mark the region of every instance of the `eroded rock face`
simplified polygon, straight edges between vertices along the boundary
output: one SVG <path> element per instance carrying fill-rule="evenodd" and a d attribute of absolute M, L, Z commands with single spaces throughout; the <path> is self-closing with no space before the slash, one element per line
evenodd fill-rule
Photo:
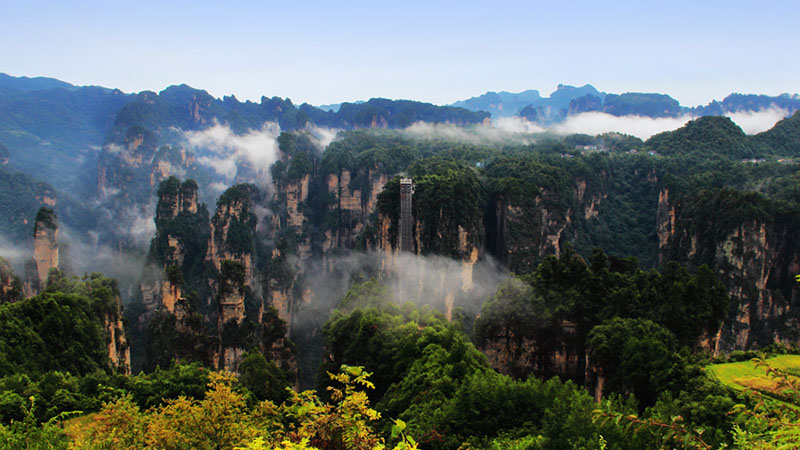
<path fill-rule="evenodd" d="M 797 287 L 785 293 L 780 289 L 780 277 L 789 278 L 800 269 L 797 252 L 785 246 L 780 238 L 789 230 L 777 230 L 764 223 L 754 221 L 742 224 L 729 234 L 716 249 L 717 275 L 729 288 L 729 294 L 736 309 L 723 331 L 721 338 L 723 349 L 745 349 L 764 346 L 772 342 L 782 342 L 797 345 L 800 341 L 800 335 L 792 324 L 797 324 L 796 319 L 790 319 L 791 306 L 798 297 Z M 787 268 L 780 266 L 788 262 Z"/>
<path fill-rule="evenodd" d="M 175 177 L 161 186 L 159 190 L 159 197 L 156 212 L 156 221 L 164 221 L 176 219 L 180 212 L 196 213 L 198 210 L 198 185 L 192 180 L 188 180 L 182 184 Z"/>
<path fill-rule="evenodd" d="M 659 228 L 660 258 L 674 259 L 692 267 L 707 263 L 727 288 L 730 299 L 729 316 L 721 331 L 702 338 L 702 347 L 717 353 L 759 348 L 774 342 L 797 345 L 800 341 L 799 322 L 794 316 L 793 308 L 800 299 L 800 293 L 792 276 L 800 272 L 800 243 L 795 237 L 800 218 L 792 211 L 773 211 L 768 218 L 732 217 L 724 225 L 702 216 L 689 198 L 669 205 L 667 191 L 662 191 L 659 204 Z M 706 211 L 712 215 L 728 215 L 740 205 L 749 202 L 759 202 L 762 209 L 773 207 L 770 200 L 735 195 L 725 191 L 708 195 L 715 206 L 715 211 Z"/>
<path fill-rule="evenodd" d="M 150 251 L 153 261 L 146 267 L 140 287 L 142 297 L 147 313 L 139 319 L 144 323 L 156 311 L 165 310 L 170 313 L 175 314 L 175 306 L 182 298 L 182 278 L 181 269 L 184 265 L 187 250 L 184 245 L 193 238 L 191 231 L 182 229 L 185 224 L 181 225 L 177 221 L 187 222 L 188 215 L 197 215 L 198 209 L 197 185 L 192 179 L 182 183 L 174 177 L 162 182 L 159 189 L 159 197 L 156 209 L 156 237 Z M 182 230 L 177 236 L 168 231 L 177 228 Z M 184 214 L 183 220 L 178 218 L 180 214 Z"/>
<path fill-rule="evenodd" d="M 191 180 L 181 183 L 176 179 L 167 179 L 160 184 L 156 216 L 157 232 L 150 249 L 151 264 L 145 270 L 142 282 L 142 300 L 161 331 L 181 334 L 183 344 L 172 344 L 164 354 L 179 361 L 183 358 L 201 359 L 217 368 L 236 372 L 246 349 L 259 348 L 264 355 L 281 354 L 286 360 L 276 362 L 282 367 L 296 367 L 292 346 L 286 339 L 285 328 L 263 322 L 273 314 L 261 286 L 261 274 L 256 273 L 257 247 L 258 220 L 253 212 L 261 195 L 255 186 L 242 184 L 232 187 L 220 196 L 214 215 L 209 219 L 205 205 L 198 205 L 197 185 Z M 277 327 L 279 336 L 263 337 L 267 326 Z M 185 296 L 187 292 L 195 292 L 196 296 Z M 284 323 L 275 315 L 276 323 Z"/>
<path fill-rule="evenodd" d="M 365 189 L 353 186 L 353 174 L 344 168 L 341 172 L 328 174 L 326 180 L 327 191 L 334 196 L 335 202 L 330 205 L 330 210 L 338 213 L 338 226 L 333 230 L 329 230 L 332 241 L 326 240 L 323 246 L 328 251 L 353 248 L 362 232 L 371 224 L 371 216 L 376 212 L 378 195 L 389 179 L 387 175 L 372 169 L 366 170 L 360 176 L 368 179 L 368 184 L 360 185 Z"/>
<path fill-rule="evenodd" d="M 221 272 L 218 278 L 218 291 L 217 295 L 218 319 L 217 327 L 219 336 L 219 368 L 234 372 L 238 371 L 238 366 L 244 352 L 243 343 L 231 338 L 231 330 L 240 326 L 245 318 L 245 268 L 239 263 L 232 261 L 223 261 Z"/>
<path fill-rule="evenodd" d="M 582 355 L 569 351 L 563 340 L 554 348 L 537 344 L 536 340 L 530 338 L 517 336 L 506 330 L 506 334 L 491 336 L 480 346 L 480 350 L 486 355 L 490 365 L 499 372 L 514 377 L 523 379 L 532 374 L 542 377 L 549 377 L 555 375 L 573 379 L 578 379 L 580 375 Z M 574 332 L 574 326 L 569 323 L 563 323 L 563 330 L 568 335 Z"/>
<path fill-rule="evenodd" d="M 238 325 L 241 324 L 245 317 L 244 300 L 244 288 L 245 290 L 244 277 L 235 279 L 227 274 L 227 270 L 223 268 L 223 272 L 220 276 L 219 282 L 218 303 L 219 313 L 218 318 L 220 330 L 227 322 L 233 322 Z M 244 267 L 237 265 L 237 268 L 243 276 Z M 225 261 L 225 264 L 236 264 L 231 261 Z"/>
<path fill-rule="evenodd" d="M 665 248 L 668 243 L 670 237 L 674 234 L 675 226 L 675 207 L 670 203 L 669 196 L 669 189 L 665 187 L 660 190 L 657 211 L 657 232 L 659 245 L 659 249 Z M 661 263 L 661 254 L 659 257 L 659 263 Z"/>
<path fill-rule="evenodd" d="M 553 212 L 542 206 L 542 199 L 540 195 L 533 199 L 534 206 L 530 207 L 516 206 L 500 199 L 496 206 L 496 217 L 497 249 L 498 255 L 503 262 L 514 270 L 524 271 L 533 269 L 538 261 L 544 256 L 550 254 L 560 255 L 562 238 L 565 231 L 572 222 L 572 209 L 562 212 Z"/>
<path fill-rule="evenodd" d="M 121 368 L 124 374 L 130 374 L 131 370 L 130 349 L 127 340 L 121 312 L 121 299 L 119 305 L 120 310 L 116 316 L 107 316 L 104 325 L 108 347 L 108 355 L 113 367 Z"/>
<path fill-rule="evenodd" d="M 46 283 L 48 274 L 51 269 L 58 268 L 59 260 L 59 252 L 57 239 L 58 233 L 58 221 L 53 211 L 47 208 L 42 208 L 37 215 L 34 231 L 34 259 L 36 263 L 39 286 L 44 289 Z"/>
<path fill-rule="evenodd" d="M 305 174 L 299 181 L 288 183 L 286 189 L 286 206 L 288 217 L 288 225 L 294 227 L 301 227 L 306 219 L 304 214 L 299 211 L 299 204 L 306 201 L 308 194 L 310 174 Z"/>
<path fill-rule="evenodd" d="M 217 363 L 219 368 L 237 372 L 246 348 L 258 347 L 264 355 L 271 356 L 281 368 L 297 371 L 297 362 L 290 344 L 286 339 L 288 330 L 282 323 L 291 323 L 294 305 L 290 300 L 293 290 L 293 279 L 284 285 L 285 280 L 270 278 L 268 269 L 265 286 L 262 290 L 262 274 L 256 274 L 255 266 L 258 255 L 255 251 L 258 221 L 253 212 L 256 202 L 255 187 L 239 185 L 221 197 L 216 211 L 210 222 L 210 235 L 206 260 L 216 268 L 218 273 L 216 280 L 211 280 L 216 289 L 218 342 Z M 308 193 L 308 175 L 293 185 L 296 189 L 291 196 L 298 205 L 306 200 Z M 246 322 L 256 325 L 257 333 L 248 337 L 244 336 Z M 310 246 L 299 245 L 298 250 L 301 257 L 308 257 L 305 253 L 310 252 Z M 273 336 L 265 330 L 281 328 L 280 336 Z M 272 259 L 280 258 L 280 251 L 273 248 Z M 270 340 L 258 339 L 266 333 L 272 336 Z M 267 267 L 277 267 L 282 264 L 277 263 L 267 263 Z M 287 208 L 288 213 L 292 213 L 292 208 Z"/>
<path fill-rule="evenodd" d="M 250 211 L 250 199 L 238 199 L 229 203 L 220 205 L 211 220 L 210 226 L 211 232 L 208 244 L 207 260 L 214 264 L 219 272 L 223 260 L 236 261 L 244 266 L 246 270 L 246 285 L 252 286 L 252 235 L 255 231 L 256 224 L 255 218 Z"/>

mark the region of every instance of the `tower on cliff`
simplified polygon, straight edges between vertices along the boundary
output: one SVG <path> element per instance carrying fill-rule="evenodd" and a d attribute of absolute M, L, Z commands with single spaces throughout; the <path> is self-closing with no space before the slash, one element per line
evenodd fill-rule
<path fill-rule="evenodd" d="M 412 199 L 414 192 L 414 186 L 411 178 L 403 177 L 400 181 L 400 251 L 414 252 L 413 214 L 412 213 Z"/>

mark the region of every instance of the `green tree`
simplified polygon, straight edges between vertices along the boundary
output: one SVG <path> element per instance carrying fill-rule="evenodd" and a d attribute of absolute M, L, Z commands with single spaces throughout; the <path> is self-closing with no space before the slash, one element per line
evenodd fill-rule
<path fill-rule="evenodd" d="M 267 361 L 263 354 L 256 352 L 251 352 L 244 355 L 239 365 L 239 381 L 256 396 L 257 400 L 270 400 L 277 404 L 281 403 L 288 398 L 286 377 L 282 370 L 272 361 Z"/>

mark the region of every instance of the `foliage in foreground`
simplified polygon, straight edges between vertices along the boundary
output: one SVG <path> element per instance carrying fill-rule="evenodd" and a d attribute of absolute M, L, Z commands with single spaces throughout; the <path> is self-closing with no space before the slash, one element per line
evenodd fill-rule
<path fill-rule="evenodd" d="M 183 397 L 169 401 L 163 406 L 142 411 L 128 395 L 107 404 L 95 417 L 86 430 L 75 436 L 74 449 L 162 448 L 227 449 L 380 449 L 386 446 L 384 439 L 370 425 L 380 418 L 380 414 L 371 408 L 364 389 L 375 388 L 368 379 L 370 374 L 359 367 L 342 366 L 340 374 L 328 374 L 334 386 L 329 387 L 331 402 L 323 402 L 314 391 L 292 392 L 289 400 L 279 406 L 269 401 L 260 402 L 250 407 L 231 373 L 212 373 L 205 398 L 200 400 Z M 397 421 L 393 435 L 396 442 L 395 449 L 415 449 L 416 445 L 412 438 L 403 435 L 404 423 Z"/>
<path fill-rule="evenodd" d="M 679 448 L 695 450 L 725 449 L 729 448 L 737 450 L 786 450 L 800 448 L 800 378 L 793 374 L 794 370 L 775 368 L 761 358 L 753 358 L 752 363 L 758 368 L 764 369 L 767 377 L 781 389 L 769 392 L 753 389 L 746 390 L 742 403 L 734 405 L 726 414 L 734 419 L 729 431 L 732 440 L 729 446 L 726 442 L 715 446 L 708 438 L 707 429 L 687 424 L 682 415 L 641 417 L 635 414 L 626 414 L 605 409 L 598 409 L 593 412 L 594 420 L 602 424 L 614 423 L 622 427 L 630 435 L 645 434 L 651 437 L 650 441 L 658 444 L 655 448 Z"/>

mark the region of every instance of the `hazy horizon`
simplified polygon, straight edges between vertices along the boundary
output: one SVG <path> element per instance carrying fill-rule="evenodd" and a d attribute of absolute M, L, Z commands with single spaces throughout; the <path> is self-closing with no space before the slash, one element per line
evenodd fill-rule
<path fill-rule="evenodd" d="M 277 96 L 319 105 L 381 97 L 448 104 L 492 91 L 519 92 L 533 88 L 546 96 L 560 84 L 580 86 L 588 83 L 606 92 L 656 92 L 668 94 L 685 106 L 703 105 L 734 92 L 773 95 L 800 92 L 800 62 L 792 54 L 790 34 L 799 8 L 794 2 L 778 1 L 756 4 L 717 1 L 646 4 L 629 1 L 605 2 L 504 2 L 488 4 L 473 2 L 406 2 L 401 5 L 383 5 L 365 2 L 284 4 L 238 1 L 222 7 L 209 1 L 160 3 L 144 0 L 131 7 L 94 1 L 72 4 L 44 1 L 6 4 L 0 35 L 9 45 L 0 50 L 1 71 L 16 76 L 47 76 L 78 85 L 98 85 L 130 92 L 159 91 L 170 85 L 185 83 L 219 97 L 234 95 L 242 101 Z"/>

